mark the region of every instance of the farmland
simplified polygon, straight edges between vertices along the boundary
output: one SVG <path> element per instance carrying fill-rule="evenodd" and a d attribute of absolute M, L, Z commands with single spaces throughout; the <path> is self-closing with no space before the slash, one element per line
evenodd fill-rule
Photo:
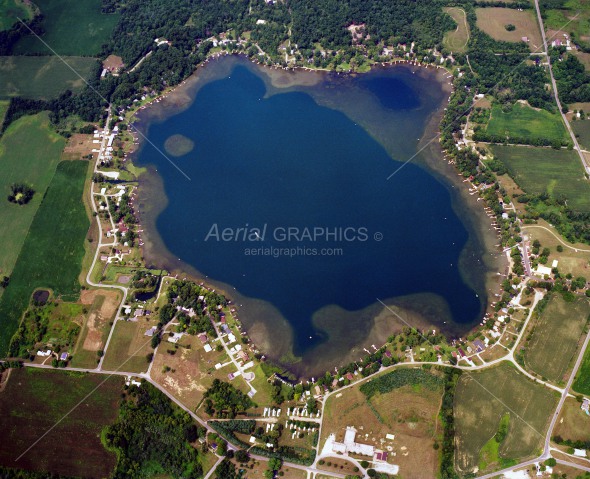
<path fill-rule="evenodd" d="M 568 398 L 565 402 L 562 411 L 554 429 L 553 436 L 560 436 L 563 440 L 580 441 L 590 441 L 590 417 L 583 412 L 578 401 L 573 398 Z"/>
<path fill-rule="evenodd" d="M 583 361 L 581 365 L 576 378 L 572 386 L 573 390 L 580 393 L 590 396 L 590 348 L 588 348 L 584 355 Z"/>
<path fill-rule="evenodd" d="M 548 379 L 559 383 L 564 380 L 571 360 L 575 353 L 581 336 L 590 314 L 590 302 L 587 298 L 581 297 L 576 298 L 573 303 L 568 303 L 558 294 L 553 294 L 548 303 L 533 325 L 532 337 L 527 343 L 524 356 L 526 365 L 533 371 Z M 550 357 L 551 361 L 546 360 Z"/>
<path fill-rule="evenodd" d="M 101 13 L 101 0 L 89 0 L 82 2 L 75 0 L 37 0 L 36 4 L 44 16 L 43 26 L 45 33 L 42 37 L 43 42 L 33 36 L 25 36 L 16 44 L 14 54 L 50 54 L 91 56 L 99 53 L 102 44 L 107 42 L 119 18 L 119 14 L 112 14 L 106 15 Z M 44 41 L 51 49 L 46 47 L 43 43 Z"/>
<path fill-rule="evenodd" d="M 445 33 L 444 43 L 447 48 L 454 52 L 464 52 L 466 48 L 469 38 L 469 26 L 467 22 L 465 10 L 457 7 L 447 7 L 443 10 L 451 16 L 457 25 L 456 30 Z"/>
<path fill-rule="evenodd" d="M 376 392 L 369 397 L 362 392 L 363 386 L 355 386 L 333 395 L 327 401 L 324 411 L 322 433 L 319 444 L 321 449 L 329 434 L 336 433 L 336 440 L 342 440 L 346 426 L 355 426 L 358 431 L 359 442 L 370 444 L 396 452 L 394 463 L 400 466 L 400 474 L 405 478 L 435 477 L 438 471 L 438 455 L 432 446 L 442 436 L 442 428 L 438 421 L 438 415 L 442 393 L 442 387 L 434 377 L 427 386 L 420 382 L 410 383 L 400 380 L 398 386 L 386 393 Z M 395 440 L 382 442 L 387 434 L 395 434 Z M 391 378 L 395 383 L 395 376 L 400 370 L 396 370 Z M 430 373 L 424 371 L 425 377 L 433 377 Z M 423 371 L 412 369 L 408 371 Z M 368 389 L 373 392 L 373 386 Z"/>
<path fill-rule="evenodd" d="M 106 378 L 102 376 L 28 369 L 12 370 L 6 387 L 0 394 L 0 428 L 3 432 L 3 443 L 11 447 L 0 447 L 0 465 L 14 467 L 16 458 L 41 437 L 44 432 L 55 425 L 53 431 L 38 442 L 34 449 L 18 460 L 18 468 L 44 471 L 71 476 L 94 477 L 106 477 L 112 470 L 116 461 L 115 454 L 104 449 L 100 440 L 100 434 L 103 427 L 114 422 L 122 389 L 122 379 L 117 377 Z M 74 407 L 83 400 L 78 407 Z"/>
<path fill-rule="evenodd" d="M 76 300 L 80 289 L 78 278 L 84 253 L 84 238 L 89 228 L 89 220 L 82 199 L 89 163 L 81 161 L 67 161 L 59 164 L 45 196 L 33 220 L 12 274 L 10 286 L 6 289 L 0 301 L 0 317 L 3 321 L 0 339 L 0 351 L 5 354 L 11 337 L 16 329 L 33 291 L 36 287 L 45 287 L 51 289 L 55 296 L 67 300 Z"/>
<path fill-rule="evenodd" d="M 579 120 L 571 122 L 571 125 L 576 135 L 578 136 L 578 140 L 581 146 L 585 149 L 590 149 L 590 120 Z"/>
<path fill-rule="evenodd" d="M 506 8 L 495 7 L 491 8 L 477 8 L 476 11 L 478 28 L 497 40 L 516 42 L 520 42 L 522 37 L 528 37 L 531 51 L 541 51 L 542 47 L 542 41 L 537 21 L 532 10 L 519 11 L 514 9 Z M 513 31 L 507 31 L 505 26 L 510 24 L 516 27 Z"/>
<path fill-rule="evenodd" d="M 3 226 L 0 230 L 0 244 L 4 245 L 2 255 L 0 255 L 0 274 L 10 274 L 13 268 L 34 216 L 41 203 L 44 194 L 53 176 L 61 154 L 65 144 L 65 140 L 51 129 L 48 116 L 45 112 L 37 115 L 23 117 L 11 124 L 0 139 L 0 163 L 3 172 L 0 178 L 0 191 L 3 205 L 0 209 L 0 222 Z M 34 188 L 36 193 L 31 201 L 25 207 L 4 201 L 11 185 L 16 182 L 25 182 Z"/>
<path fill-rule="evenodd" d="M 149 364 L 146 358 L 146 354 L 154 352 L 150 345 L 151 338 L 144 335 L 145 331 L 158 322 L 156 321 L 146 322 L 145 320 L 135 321 L 127 321 L 121 320 L 116 323 L 112 339 L 104 359 L 103 366 L 106 370 L 121 370 L 139 373 L 147 371 Z"/>
<path fill-rule="evenodd" d="M 488 134 L 511 138 L 522 138 L 528 140 L 541 139 L 556 140 L 561 142 L 569 138 L 561 118 L 558 114 L 549 112 L 545 110 L 535 109 L 525 104 L 516 103 L 509 112 L 503 112 L 500 105 L 494 105 L 491 113 L 491 117 L 486 129 Z"/>
<path fill-rule="evenodd" d="M 542 444 L 543 434 L 546 429 L 557 399 L 553 392 L 542 386 L 534 383 L 519 374 L 514 367 L 505 363 L 476 373 L 463 374 L 457 386 L 455 400 L 456 454 L 456 467 L 466 473 L 478 467 L 486 470 L 508 465 L 520 459 L 534 455 Z M 498 431 L 501 419 L 509 413 L 509 429 L 498 448 L 496 463 L 486 461 L 485 453 L 491 452 L 483 448 Z"/>
<path fill-rule="evenodd" d="M 33 15 L 33 10 L 31 6 L 26 4 L 23 0 L 0 0 L 0 31 L 11 29 L 11 26 L 17 22 L 19 18 L 25 21 L 31 19 Z"/>
<path fill-rule="evenodd" d="M 568 205 L 575 209 L 583 211 L 590 211 L 590 186 L 585 179 L 579 158 L 574 151 L 558 150 L 546 148 L 518 147 L 491 145 L 490 147 L 495 157 L 504 163 L 510 175 L 525 192 L 537 194 L 546 192 L 553 196 L 564 195 L 568 200 Z"/>
<path fill-rule="evenodd" d="M 0 99 L 5 99 L 17 96 L 34 99 L 52 99 L 67 90 L 79 92 L 85 84 L 78 74 L 87 80 L 97 64 L 96 60 L 92 58 L 76 57 L 62 57 L 64 61 L 56 56 L 0 56 Z"/>

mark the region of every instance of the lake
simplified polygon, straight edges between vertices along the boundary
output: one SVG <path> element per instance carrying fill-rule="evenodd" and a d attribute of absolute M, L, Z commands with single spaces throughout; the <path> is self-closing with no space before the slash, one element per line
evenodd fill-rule
<path fill-rule="evenodd" d="M 494 272 L 496 254 L 485 248 L 469 209 L 457 194 L 458 185 L 428 166 L 428 156 L 437 155 L 433 132 L 450 92 L 441 73 L 402 66 L 379 69 L 360 75 L 276 71 L 255 65 L 239 57 L 224 57 L 201 68 L 192 79 L 167 99 L 143 111 L 137 124 L 150 141 L 142 143 L 134 161 L 150 171 L 141 177 L 140 208 L 148 263 L 189 274 L 225 291 L 235 304 L 244 327 L 265 354 L 300 375 L 311 375 L 358 358 L 402 326 L 441 330 L 451 335 L 461 335 L 480 321 L 487 304 L 486 279 Z"/>

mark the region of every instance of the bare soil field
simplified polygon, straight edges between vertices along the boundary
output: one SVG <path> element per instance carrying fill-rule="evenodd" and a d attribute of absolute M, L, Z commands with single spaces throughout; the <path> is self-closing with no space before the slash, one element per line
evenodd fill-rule
<path fill-rule="evenodd" d="M 553 436 L 561 436 L 561 438 L 576 441 L 590 441 L 590 417 L 583 412 L 581 408 L 581 404 L 574 398 L 568 398 L 565 403 L 553 433 Z"/>

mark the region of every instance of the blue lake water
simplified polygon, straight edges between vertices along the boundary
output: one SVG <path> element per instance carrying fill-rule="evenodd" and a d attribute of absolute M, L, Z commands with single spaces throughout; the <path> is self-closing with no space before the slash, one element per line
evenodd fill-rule
<path fill-rule="evenodd" d="M 200 85 L 190 106 L 142 122 L 148 139 L 161 151 L 174 151 L 166 141 L 176 134 L 191 139 L 195 146 L 189 153 L 169 157 L 191 180 L 187 180 L 158 150 L 145 143 L 139 152 L 137 163 L 155 168 L 168 205 L 154 218 L 156 235 L 170 258 L 177 258 L 203 276 L 223 283 L 230 294 L 240 295 L 240 314 L 250 325 L 261 319 L 268 335 L 287 334 L 278 319 L 291 326 L 292 356 L 304 361 L 332 339 L 329 330 L 314 324 L 313 317 L 328 307 L 331 324 L 355 321 L 350 314 L 398 297 L 416 298 L 414 310 L 430 309 L 429 325 L 447 322 L 467 328 L 480 318 L 486 301 L 481 289 L 467 283 L 459 265 L 470 234 L 454 210 L 449 188 L 425 169 L 409 162 L 390 179 L 386 179 L 415 152 L 427 122 L 446 97 L 436 80 L 418 80 L 408 72 L 392 69 L 355 77 L 327 77 L 314 85 L 273 90 L 257 70 L 234 60 L 230 66 L 219 63 L 225 71 Z M 361 114 L 387 118 L 381 131 L 373 135 L 343 112 L 359 103 Z M 143 191 L 143 203 L 162 202 L 162 195 Z M 374 138 L 386 134 L 390 152 Z M 350 331 L 362 336 L 360 326 L 350 324 Z M 249 304 L 266 304 L 268 309 L 254 307 Z M 348 325 L 339 324 L 341 336 Z M 351 339 L 342 346 L 350 349 Z M 271 321 L 276 316 L 276 332 Z"/>

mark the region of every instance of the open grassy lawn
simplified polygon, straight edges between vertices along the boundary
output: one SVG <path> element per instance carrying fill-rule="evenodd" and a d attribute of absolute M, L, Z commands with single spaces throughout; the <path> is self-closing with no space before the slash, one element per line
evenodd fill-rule
<path fill-rule="evenodd" d="M 521 459 L 531 456 L 540 452 L 546 429 L 558 397 L 544 386 L 534 383 L 517 372 L 516 368 L 506 363 L 482 371 L 463 374 L 457 385 L 455 398 L 456 466 L 463 473 L 471 472 L 477 467 L 487 470 L 515 464 Z M 492 456 L 488 442 L 498 432 L 501 420 L 507 413 L 509 417 L 509 425 L 507 434 L 495 453 L 497 458 L 497 463 L 487 462 Z"/>
<path fill-rule="evenodd" d="M 507 113 L 503 112 L 501 106 L 497 105 L 493 106 L 490 119 L 486 129 L 489 134 L 507 137 L 533 139 L 566 140 L 569 138 L 560 115 L 543 110 L 537 110 L 525 104 L 518 103 L 513 106 L 511 111 Z"/>
<path fill-rule="evenodd" d="M 67 90 L 79 91 L 84 87 L 85 83 L 68 65 L 86 80 L 90 75 L 97 62 L 95 58 L 73 57 L 62 57 L 66 64 L 59 58 L 55 56 L 0 56 L 0 98 L 4 99 L 17 96 L 34 99 L 52 99 Z"/>
<path fill-rule="evenodd" d="M 558 420 L 552 436 L 560 436 L 564 439 L 568 439 L 574 441 L 590 441 L 590 416 L 583 412 L 578 401 L 573 398 L 567 398 Z"/>
<path fill-rule="evenodd" d="M 583 297 L 577 297 L 573 303 L 566 302 L 560 294 L 553 294 L 544 310 L 535 321 L 531 339 L 527 343 L 525 351 L 525 363 L 531 370 L 553 382 L 562 383 L 569 369 L 570 363 L 578 348 L 578 344 L 590 314 L 590 299 Z"/>
<path fill-rule="evenodd" d="M 491 8 L 476 8 L 477 22 L 478 27 L 493 38 L 497 40 L 513 42 L 520 42 L 523 36 L 529 39 L 528 45 L 533 52 L 542 50 L 542 40 L 534 10 L 528 10 L 520 11 L 509 8 L 493 7 Z M 510 24 L 516 27 L 514 31 L 507 31 L 505 26 Z"/>
<path fill-rule="evenodd" d="M 568 199 L 568 206 L 581 211 L 590 211 L 590 185 L 584 177 L 583 170 L 577 153 L 573 151 L 544 148 L 502 146 L 498 145 L 491 145 L 490 147 L 495 157 L 504 163 L 515 182 L 526 192 L 538 194 L 546 192 L 553 196 L 562 195 Z"/>
<path fill-rule="evenodd" d="M 470 33 L 465 11 L 463 9 L 456 7 L 447 7 L 443 10 L 451 16 L 458 26 L 455 30 L 446 33 L 443 41 L 444 45 L 453 52 L 464 52 L 466 48 Z"/>
<path fill-rule="evenodd" d="M 101 0 L 36 0 L 36 4 L 40 9 L 45 18 L 42 25 L 46 33 L 41 38 L 51 49 L 47 48 L 37 37 L 31 35 L 21 38 L 14 47 L 14 54 L 49 54 L 92 56 L 99 53 L 102 45 L 108 41 L 113 30 L 119 19 L 119 14 L 101 14 Z"/>
<path fill-rule="evenodd" d="M 18 326 L 23 312 L 27 308 L 31 295 L 35 288 L 44 287 L 51 289 L 56 297 L 60 297 L 65 300 L 77 300 L 80 289 L 78 278 L 84 253 L 84 240 L 90 224 L 82 199 L 89 163 L 84 161 L 67 161 L 59 164 L 43 200 L 32 222 L 12 274 L 10 284 L 0 300 L 0 356 L 6 354 L 10 339 Z"/>
<path fill-rule="evenodd" d="M 46 370 L 29 369 L 11 370 L 7 386 L 0 394 L 0 427 L 4 447 L 0 447 L 0 464 L 4 466 L 43 471 L 70 476 L 91 477 L 107 477 L 115 466 L 116 455 L 108 451 L 101 445 L 100 436 L 102 428 L 115 422 L 123 382 L 121 378 Z M 44 437 L 26 454 L 16 464 L 14 460 L 55 424 L 54 429 Z"/>
<path fill-rule="evenodd" d="M 573 31 L 579 39 L 586 42 L 590 41 L 590 12 L 586 0 L 566 0 L 563 5 L 564 9 L 550 9 L 546 10 L 544 23 L 548 33 L 555 34 L 554 38 L 558 38 L 564 41 L 563 33 L 569 34 Z"/>
<path fill-rule="evenodd" d="M 0 256 L 0 274 L 9 275 L 13 268 L 35 214 L 41 203 L 44 194 L 53 176 L 66 140 L 52 130 L 47 113 L 41 113 L 36 115 L 23 117 L 11 124 L 0 139 L 0 200 L 3 204 L 0 208 L 0 242 L 3 246 Z M 5 201 L 10 191 L 10 185 L 17 182 L 24 182 L 32 186 L 36 192 L 32 200 L 24 207 Z"/>
<path fill-rule="evenodd" d="M 590 396 L 590 348 L 588 348 L 585 353 L 582 363 L 580 367 L 576 378 L 572 386 L 573 390 L 579 393 L 584 394 L 587 396 Z"/>
<path fill-rule="evenodd" d="M 526 225 L 522 228 L 531 241 L 539 240 L 543 248 L 547 247 L 551 250 L 550 261 L 558 260 L 558 266 L 560 274 L 564 275 L 571 274 L 575 278 L 582 276 L 590 279 L 590 246 L 582 244 L 571 244 L 562 238 L 563 243 L 572 247 L 564 246 L 551 232 L 541 228 L 542 219 L 539 225 Z M 545 228 L 549 229 L 559 236 L 557 232 L 547 224 L 544 224 Z M 560 244 L 563 248 L 563 252 L 558 252 L 556 248 Z"/>
<path fill-rule="evenodd" d="M 23 0 L 0 0 L 0 31 L 8 30 L 17 22 L 19 18 L 25 21 L 31 19 L 33 15 L 33 10 L 31 6 L 26 4 Z"/>
<path fill-rule="evenodd" d="M 438 453 L 431 447 L 443 432 L 438 417 L 442 394 L 442 385 L 435 387 L 427 387 L 421 384 L 401 386 L 384 394 L 378 393 L 368 399 L 358 385 L 334 394 L 328 398 L 324 411 L 322 433 L 319 444 L 321 449 L 330 434 L 335 433 L 337 442 L 342 440 L 347 426 L 353 426 L 358 430 L 357 442 L 373 445 L 383 450 L 388 450 L 393 463 L 400 466 L 400 477 L 411 478 L 437 477 L 439 465 Z M 386 440 L 386 434 L 395 434 L 395 440 Z"/>
<path fill-rule="evenodd" d="M 580 145 L 583 149 L 590 150 L 590 120 L 577 120 L 570 123 L 578 139 Z"/>
<path fill-rule="evenodd" d="M 154 351 L 150 346 L 151 338 L 144 335 L 145 331 L 157 324 L 157 320 L 146 321 L 140 318 L 137 322 L 121 320 L 116 323 L 114 332 L 103 362 L 103 369 L 108 370 L 118 370 L 139 373 L 146 372 L 149 366 L 146 358 L 147 354 Z"/>

